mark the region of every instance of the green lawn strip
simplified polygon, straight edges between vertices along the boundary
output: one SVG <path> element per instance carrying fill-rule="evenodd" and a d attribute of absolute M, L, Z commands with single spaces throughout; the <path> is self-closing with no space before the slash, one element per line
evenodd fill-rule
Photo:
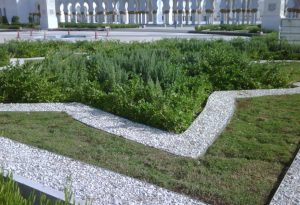
<path fill-rule="evenodd" d="M 293 62 L 291 63 L 278 63 L 279 68 L 283 70 L 283 72 L 288 72 L 289 74 L 289 80 L 292 82 L 300 82 L 300 62 Z"/>
<path fill-rule="evenodd" d="M 205 156 L 196 160 L 189 158 L 175 156 L 162 151 L 139 144 L 86 126 L 70 118 L 64 113 L 37 113 L 7 112 L 0 113 L 0 135 L 28 144 L 108 169 L 130 176 L 141 179 L 168 189 L 186 194 L 213 204 L 267 204 L 280 182 L 281 178 L 293 159 L 299 147 L 300 135 L 300 95 L 289 95 L 287 96 L 272 96 L 239 100 L 237 111 L 228 127 L 210 148 Z"/>

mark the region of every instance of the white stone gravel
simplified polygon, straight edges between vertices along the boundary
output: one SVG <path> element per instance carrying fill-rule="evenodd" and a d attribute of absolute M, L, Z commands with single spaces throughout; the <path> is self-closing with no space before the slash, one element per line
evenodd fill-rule
<path fill-rule="evenodd" d="M 299 205 L 300 203 L 300 151 L 299 151 L 295 158 L 293 162 L 280 185 L 272 199 L 270 205 L 286 205 L 284 204 L 291 205 Z"/>
<path fill-rule="evenodd" d="M 300 93 L 300 87 L 284 89 L 256 90 L 234 91 L 222 91 L 214 92 L 209 98 L 207 104 L 204 109 L 187 130 L 181 134 L 176 134 L 167 132 L 134 122 L 94 108 L 78 103 L 48 103 L 26 104 L 0 104 L 0 111 L 23 111 L 27 112 L 40 111 L 49 111 L 66 112 L 75 119 L 90 126 L 125 138 L 131 140 L 169 152 L 178 155 L 196 158 L 204 154 L 208 148 L 223 130 L 233 115 L 235 108 L 235 101 L 239 98 L 257 97 L 259 96 L 274 95 L 295 94 Z"/>
<path fill-rule="evenodd" d="M 205 204 L 200 202 L 179 194 L 174 193 L 147 183 L 100 168 L 96 167 L 64 157 L 15 142 L 5 138 L 0 138 L 0 165 L 7 170 L 36 181 L 40 183 L 58 190 L 63 190 L 66 178 L 71 176 L 73 184 L 73 188 L 77 197 L 83 197 L 87 196 L 93 198 L 95 204 Z M 151 146 L 168 151 L 175 154 L 192 157 L 197 157 L 205 153 L 206 149 L 210 146 L 227 124 L 231 118 L 234 112 L 236 99 L 272 95 L 299 94 L 300 90 L 299 83 L 295 83 L 295 88 L 283 89 L 214 92 L 209 98 L 207 104 L 202 112 L 185 132 L 177 135 L 132 122 L 126 119 L 77 103 L 50 103 L 28 104 L 0 104 L 0 111 L 22 111 L 26 112 L 41 111 L 55 111 L 59 112 L 63 111 L 67 113 L 77 120 L 89 125 L 143 144 Z M 271 202 L 271 204 L 299 204 L 300 194 L 300 151 Z"/>
<path fill-rule="evenodd" d="M 0 165 L 4 170 L 32 180 L 56 190 L 63 191 L 66 184 L 68 184 L 68 178 L 70 178 L 72 183 L 72 190 L 77 197 L 85 200 L 90 199 L 94 205 L 111 204 L 115 205 L 120 204 L 166 204 L 171 205 L 175 204 L 190 205 L 206 205 L 201 202 L 188 197 L 150 184 L 139 180 L 97 167 L 43 150 L 31 147 L 0 136 Z"/>

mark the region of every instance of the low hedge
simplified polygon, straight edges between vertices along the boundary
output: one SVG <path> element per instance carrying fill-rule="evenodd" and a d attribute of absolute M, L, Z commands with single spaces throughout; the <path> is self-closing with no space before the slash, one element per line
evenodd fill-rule
<path fill-rule="evenodd" d="M 15 23 L 13 24 L 0 24 L 0 29 L 19 29 L 26 28 L 30 28 L 35 29 L 40 27 L 36 24 L 30 23 L 24 24 L 26 23 Z"/>
<path fill-rule="evenodd" d="M 240 25 L 234 24 L 220 24 L 216 25 L 199 25 L 195 27 L 195 30 L 198 31 L 203 31 L 207 30 L 212 31 L 242 31 L 250 33 L 257 33 L 261 32 L 261 26 L 259 25 L 254 25 L 238 24 Z"/>

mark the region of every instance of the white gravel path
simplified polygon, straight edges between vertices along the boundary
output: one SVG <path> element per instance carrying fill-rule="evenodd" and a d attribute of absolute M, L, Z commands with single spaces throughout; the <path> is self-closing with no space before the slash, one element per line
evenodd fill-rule
<path fill-rule="evenodd" d="M 140 143 L 145 145 L 150 146 L 178 155 L 196 158 L 204 154 L 209 147 L 224 129 L 230 120 L 235 110 L 235 105 L 236 99 L 272 95 L 296 94 L 300 92 L 300 87 L 285 89 L 255 90 L 241 91 L 222 91 L 214 92 L 209 98 L 207 104 L 204 109 L 187 130 L 181 134 L 176 134 L 167 132 L 134 122 L 94 108 L 78 103 L 48 103 L 26 104 L 0 104 L 0 111 L 22 111 L 26 112 L 41 111 L 49 111 L 66 112 L 75 119 L 83 123 L 93 127 Z"/>
<path fill-rule="evenodd" d="M 81 198 L 87 196 L 93 199 L 95 204 L 204 204 L 204 203 L 150 184 L 100 168 L 96 167 L 42 150 L 18 143 L 0 136 L 0 164 L 5 170 L 12 171 L 17 174 L 58 190 L 63 190 L 66 178 L 71 176 L 73 184 L 73 188 L 77 196 Z M 169 133 L 130 121 L 96 109 L 77 103 L 51 103 L 29 104 L 0 104 L 0 111 L 22 111 L 26 112 L 37 111 L 63 111 L 67 113 L 77 120 L 89 125 L 126 138 L 132 140 L 180 155 L 193 157 L 197 157 L 205 153 L 206 149 L 211 145 L 218 135 L 225 127 L 231 118 L 234 112 L 236 99 L 271 95 L 300 94 L 300 83 L 296 83 L 296 88 L 284 89 L 260 90 L 236 91 L 228 91 L 214 92 L 209 98 L 206 106 L 203 111 L 186 131 L 179 135 Z M 300 174 L 299 167 L 300 157 L 300 151 L 270 204 L 299 204 L 300 194 L 299 188 Z"/>
<path fill-rule="evenodd" d="M 299 205 L 300 203 L 300 149 L 299 151 L 295 158 L 293 162 L 280 185 L 272 199 L 270 205 Z"/>
<path fill-rule="evenodd" d="M 68 184 L 68 178 L 70 178 L 72 183 L 72 190 L 77 197 L 86 200 L 87 198 L 92 199 L 93 205 L 114 204 L 112 205 L 122 204 L 129 205 L 142 204 L 149 204 L 171 205 L 175 204 L 190 205 L 206 205 L 201 202 L 188 197 L 150 184 L 142 181 L 94 166 L 46 151 L 31 147 L 11 140 L 6 138 L 0 137 L 0 165 L 4 170 L 32 180 L 56 190 L 63 191 L 66 184 Z"/>

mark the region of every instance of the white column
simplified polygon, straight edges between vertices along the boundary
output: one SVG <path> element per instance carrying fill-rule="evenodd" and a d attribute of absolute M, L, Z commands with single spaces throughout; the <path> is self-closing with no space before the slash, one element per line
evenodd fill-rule
<path fill-rule="evenodd" d="M 61 21 L 61 13 L 60 9 L 61 1 L 57 1 L 55 3 L 57 4 L 55 5 L 56 11 L 56 15 L 58 23 L 62 22 Z"/>
<path fill-rule="evenodd" d="M 163 0 L 163 12 L 164 20 L 164 24 L 167 25 L 169 24 L 169 20 L 170 8 L 169 0 Z"/>
<path fill-rule="evenodd" d="M 68 23 L 69 21 L 68 5 L 67 3 L 64 3 L 63 7 L 64 9 L 64 11 L 65 23 Z"/>
<path fill-rule="evenodd" d="M 104 9 L 102 3 L 103 5 L 103 1 L 102 0 L 98 0 L 96 3 L 97 7 L 96 6 L 96 11 L 98 18 L 98 23 L 102 24 L 105 20 L 104 17 Z"/>
<path fill-rule="evenodd" d="M 240 0 L 235 0 L 233 5 L 234 21 L 235 24 L 240 24 L 240 15 L 242 8 L 242 1 Z"/>
<path fill-rule="evenodd" d="M 198 5 L 197 4 L 197 0 L 191 0 L 191 10 L 192 20 L 192 24 L 195 25 L 196 23 L 197 15 L 197 11 Z"/>
<path fill-rule="evenodd" d="M 256 19 L 258 7 L 258 0 L 252 0 L 250 5 L 251 15 L 251 24 L 256 24 Z"/>
<path fill-rule="evenodd" d="M 90 23 L 95 23 L 94 12 L 93 4 L 93 0 L 88 0 L 87 4 L 88 3 L 89 10 L 88 11 L 88 16 L 87 16 L 89 24 Z"/>
<path fill-rule="evenodd" d="M 220 8 L 220 23 L 223 24 L 224 24 L 225 20 L 224 15 L 225 17 L 226 7 L 226 0 L 221 0 L 219 8 Z"/>
<path fill-rule="evenodd" d="M 202 9 L 201 4 L 202 0 L 197 0 L 197 20 L 198 24 L 201 24 L 202 18 Z"/>
<path fill-rule="evenodd" d="M 128 7 L 129 19 L 129 23 L 131 24 L 135 24 L 135 11 L 134 4 L 134 0 L 128 0 Z"/>
<path fill-rule="evenodd" d="M 206 23 L 209 24 L 213 24 L 214 18 L 213 20 L 214 4 L 214 0 L 206 0 L 205 2 L 204 9 L 205 7 L 206 17 Z"/>
<path fill-rule="evenodd" d="M 120 16 L 120 22 L 121 24 L 125 24 L 127 21 L 126 16 L 127 18 L 126 13 L 125 2 L 126 4 L 125 0 L 120 0 L 119 8 Z"/>
<path fill-rule="evenodd" d="M 152 10 L 153 20 L 153 24 L 157 24 L 157 12 L 158 8 L 157 4 L 157 0 L 152 0 Z"/>
<path fill-rule="evenodd" d="M 189 19 L 190 21 L 189 15 L 190 11 L 189 0 L 186 0 L 185 10 L 186 18 L 185 18 L 187 26 L 189 23 Z"/>
<path fill-rule="evenodd" d="M 181 27 L 183 24 L 183 17 L 184 13 L 183 8 L 184 10 L 183 1 L 184 0 L 178 0 L 178 23 Z"/>
<path fill-rule="evenodd" d="M 140 0 L 140 6 L 139 10 L 141 19 L 140 23 L 142 24 L 146 24 L 147 20 L 147 14 L 146 7 L 147 9 L 146 1 L 144 0 Z"/>

